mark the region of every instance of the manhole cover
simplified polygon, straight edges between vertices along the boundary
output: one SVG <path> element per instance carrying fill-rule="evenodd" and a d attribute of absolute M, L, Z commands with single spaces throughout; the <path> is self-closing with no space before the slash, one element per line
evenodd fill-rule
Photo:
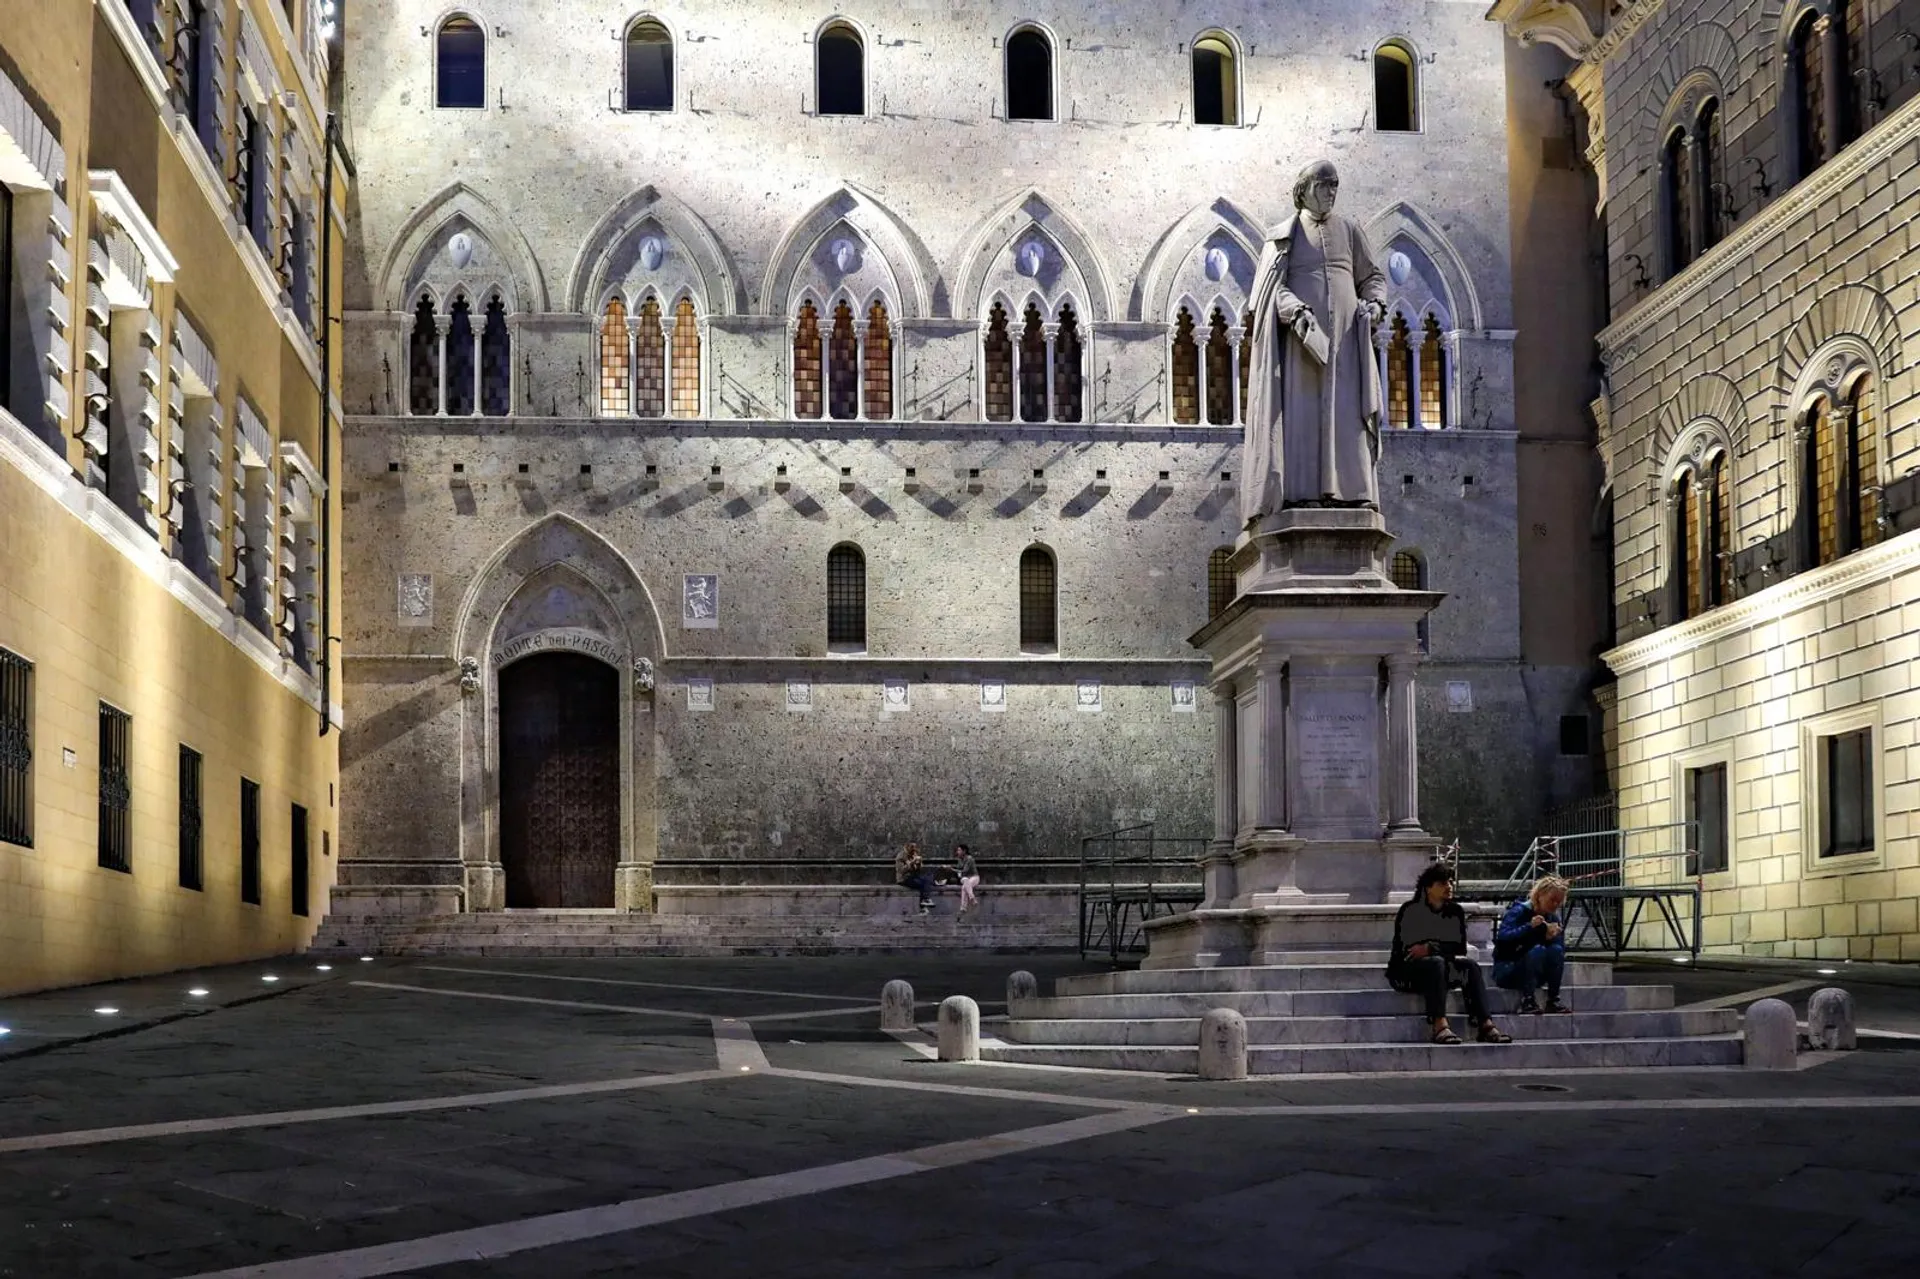
<path fill-rule="evenodd" d="M 1573 1090 L 1567 1086 L 1556 1084 L 1535 1082 L 1516 1085 L 1517 1089 L 1524 1091 L 1544 1093 L 1569 1093 Z"/>

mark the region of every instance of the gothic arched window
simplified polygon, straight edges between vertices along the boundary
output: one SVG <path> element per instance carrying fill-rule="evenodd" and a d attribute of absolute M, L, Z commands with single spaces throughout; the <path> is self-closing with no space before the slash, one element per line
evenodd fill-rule
<path fill-rule="evenodd" d="M 600 331 L 600 414 L 605 415 L 625 415 L 631 412 L 632 401 L 630 396 L 631 348 L 626 309 L 623 301 L 616 296 L 606 304 Z"/>
<path fill-rule="evenodd" d="M 1440 323 L 1436 316 L 1428 314 L 1423 322 L 1419 361 L 1419 383 L 1420 387 L 1418 425 L 1430 429 L 1452 427 L 1450 393 L 1451 368 Z"/>
<path fill-rule="evenodd" d="M 1027 26 L 1015 32 L 1007 39 L 1005 53 L 1005 88 L 1008 120 L 1052 120 L 1054 116 L 1053 93 L 1053 51 L 1049 39 L 1039 30 Z"/>
<path fill-rule="evenodd" d="M 645 298 L 635 313 L 630 328 L 633 333 L 633 413 L 641 418 L 657 419 L 667 416 L 666 336 L 662 324 L 662 308 L 658 298 L 651 295 Z"/>
<path fill-rule="evenodd" d="M 445 346 L 446 381 L 445 386 L 445 412 L 452 416 L 470 416 L 475 409 L 476 375 L 476 345 L 469 299 L 458 295 L 452 304 Z"/>
<path fill-rule="evenodd" d="M 511 413 L 511 336 L 502 299 L 496 292 L 487 303 L 481 343 L 481 412 L 489 416 L 503 416 Z"/>
<path fill-rule="evenodd" d="M 1231 604 L 1237 593 L 1236 577 L 1231 565 L 1232 549 L 1228 547 L 1219 547 L 1210 553 L 1207 566 L 1208 618 L 1216 617 Z"/>
<path fill-rule="evenodd" d="M 984 411 L 987 421 L 1011 421 L 1013 417 L 1013 345 L 1009 332 L 1009 317 L 1004 306 L 996 301 L 990 310 L 987 328 L 983 338 L 984 387 Z"/>
<path fill-rule="evenodd" d="M 1182 306 L 1176 317 L 1171 353 L 1172 418 L 1176 424 L 1197 424 L 1200 420 L 1199 384 L 1200 357 L 1195 332 L 1195 319 L 1187 307 Z"/>
<path fill-rule="evenodd" d="M 885 303 L 875 300 L 868 311 L 864 352 L 864 392 L 865 414 L 869 420 L 884 421 L 893 418 L 893 337 Z"/>
<path fill-rule="evenodd" d="M 1193 106 L 1194 123 L 1204 125 L 1234 126 L 1239 124 L 1239 93 L 1236 58 L 1232 44 L 1222 34 L 1210 33 L 1195 40 L 1192 50 Z"/>
<path fill-rule="evenodd" d="M 1684 128 L 1675 127 L 1669 134 L 1662 148 L 1661 173 L 1665 219 L 1664 238 L 1669 274 L 1676 274 L 1690 264 L 1694 258 L 1693 215 L 1695 180 L 1692 151 Z"/>
<path fill-rule="evenodd" d="M 1083 397 L 1082 348 L 1076 315 L 1072 306 L 1063 306 L 1060 311 L 1053 346 L 1052 420 L 1064 423 L 1076 423 L 1082 420 Z"/>
<path fill-rule="evenodd" d="M 1048 418 L 1047 407 L 1048 390 L 1047 349 L 1044 323 L 1037 305 L 1029 303 L 1023 314 L 1023 325 L 1019 345 L 1019 384 L 1020 420 L 1029 423 L 1045 422 Z"/>
<path fill-rule="evenodd" d="M 440 404 L 440 342 L 433 301 L 429 296 L 423 295 L 417 305 L 414 324 L 409 341 L 409 361 L 408 394 L 409 412 L 414 415 L 433 415 L 438 413 Z"/>
<path fill-rule="evenodd" d="M 852 307 L 844 300 L 835 305 L 827 349 L 827 394 L 828 416 L 836 420 L 851 420 L 858 417 L 860 390 L 859 348 Z"/>
<path fill-rule="evenodd" d="M 1211 314 L 1205 358 L 1205 383 L 1206 421 L 1212 425 L 1231 425 L 1234 421 L 1233 355 L 1225 316 L 1217 307 Z"/>
<path fill-rule="evenodd" d="M 673 82 L 673 45 L 671 35 L 661 22 L 643 18 L 633 23 L 625 37 L 625 106 L 627 111 L 671 111 L 674 103 Z"/>
<path fill-rule="evenodd" d="M 678 418 L 694 418 L 701 416 L 701 340 L 695 306 L 691 298 L 683 297 L 675 304 L 670 356 L 671 416 Z"/>
<path fill-rule="evenodd" d="M 1019 631 L 1020 647 L 1023 652 L 1054 652 L 1057 648 L 1057 576 L 1054 556 L 1044 547 L 1032 546 L 1023 551 L 1019 564 Z"/>
<path fill-rule="evenodd" d="M 1419 128 L 1416 62 L 1410 47 L 1398 40 L 1389 40 L 1378 46 L 1373 55 L 1376 130 L 1410 132 Z"/>
<path fill-rule="evenodd" d="M 795 327 L 792 378 L 794 413 L 797 418 L 818 419 L 823 415 L 822 353 L 817 310 L 811 301 L 802 302 Z"/>
<path fill-rule="evenodd" d="M 849 23 L 837 22 L 822 31 L 816 41 L 816 98 L 818 114 L 862 116 L 866 113 L 865 94 L 864 46 L 859 34 Z"/>
<path fill-rule="evenodd" d="M 843 543 L 830 549 L 827 564 L 827 626 L 829 647 L 837 651 L 865 650 L 866 645 L 866 616 L 867 610 L 865 560 L 860 548 L 850 543 Z"/>
<path fill-rule="evenodd" d="M 446 18 L 439 28 L 436 37 L 436 106 L 444 108 L 483 108 L 485 104 L 485 34 L 477 23 L 463 14 Z"/>
<path fill-rule="evenodd" d="M 1404 315 L 1395 314 L 1391 321 L 1386 352 L 1387 374 L 1386 383 L 1388 424 L 1394 428 L 1406 429 L 1414 425 L 1413 412 L 1414 354 L 1408 322 Z"/>

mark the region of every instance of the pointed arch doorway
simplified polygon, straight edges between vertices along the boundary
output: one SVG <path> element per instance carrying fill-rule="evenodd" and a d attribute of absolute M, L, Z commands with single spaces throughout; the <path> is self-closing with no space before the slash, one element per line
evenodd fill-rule
<path fill-rule="evenodd" d="M 620 685 L 616 668 L 581 652 L 551 651 L 530 655 L 503 667 L 498 674 L 499 740 L 500 852 L 507 908 L 613 908 L 620 851 Z"/>

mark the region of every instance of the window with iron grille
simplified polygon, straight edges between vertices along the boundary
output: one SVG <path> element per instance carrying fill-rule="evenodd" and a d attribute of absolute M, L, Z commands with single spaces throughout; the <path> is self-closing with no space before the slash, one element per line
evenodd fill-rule
<path fill-rule="evenodd" d="M 832 548 L 828 560 L 828 639 L 830 646 L 843 649 L 851 648 L 864 649 L 866 645 L 866 592 L 864 555 L 859 549 L 849 543 Z"/>
<path fill-rule="evenodd" d="M 1057 648 L 1057 580 L 1055 559 L 1046 549 L 1031 546 L 1022 555 L 1019 566 L 1020 616 L 1020 648 L 1028 652 L 1050 652 Z"/>
<path fill-rule="evenodd" d="M 1390 566 L 1390 577 L 1395 587 L 1404 590 L 1424 590 L 1422 566 L 1417 556 L 1405 551 L 1394 554 Z"/>
<path fill-rule="evenodd" d="M 1826 857 L 1871 852 L 1875 846 L 1873 789 L 1872 729 L 1863 728 L 1821 739 L 1821 856 Z"/>
<path fill-rule="evenodd" d="M 11 407 L 13 302 L 15 269 L 13 246 L 14 198 L 11 188 L 0 182 L 0 407 Z M 27 415 L 19 414 L 24 420 Z"/>
<path fill-rule="evenodd" d="M 197 891 L 204 887 L 203 866 L 202 755 L 184 744 L 179 747 L 178 836 L 178 881 L 180 887 Z"/>
<path fill-rule="evenodd" d="M 123 872 L 130 871 L 130 715 L 102 701 L 99 707 L 99 728 L 98 863 L 101 867 Z"/>
<path fill-rule="evenodd" d="M 1690 874 L 1709 874 L 1728 870 L 1727 822 L 1727 768 L 1724 763 L 1687 770 L 1687 820 L 1689 824 Z"/>
<path fill-rule="evenodd" d="M 240 784 L 240 890 L 242 903 L 258 905 L 261 901 L 261 850 L 260 789 L 257 783 L 243 777 Z"/>
<path fill-rule="evenodd" d="M 304 918 L 309 912 L 309 826 L 307 809 L 295 803 L 291 808 L 290 861 L 291 914 Z"/>
<path fill-rule="evenodd" d="M 0 842 L 32 847 L 32 663 L 6 649 L 0 649 Z"/>
<path fill-rule="evenodd" d="M 1209 618 L 1216 617 L 1231 604 L 1237 593 L 1236 576 L 1231 565 L 1232 548 L 1222 547 L 1216 549 L 1209 555 L 1207 571 Z"/>

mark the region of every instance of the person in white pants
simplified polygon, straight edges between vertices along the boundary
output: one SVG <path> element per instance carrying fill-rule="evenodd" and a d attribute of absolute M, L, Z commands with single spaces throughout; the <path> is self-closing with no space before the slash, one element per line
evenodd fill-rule
<path fill-rule="evenodd" d="M 955 845 L 955 865 L 960 891 L 959 912 L 964 913 L 978 906 L 977 889 L 981 878 L 975 861 L 968 846 L 964 843 Z"/>

